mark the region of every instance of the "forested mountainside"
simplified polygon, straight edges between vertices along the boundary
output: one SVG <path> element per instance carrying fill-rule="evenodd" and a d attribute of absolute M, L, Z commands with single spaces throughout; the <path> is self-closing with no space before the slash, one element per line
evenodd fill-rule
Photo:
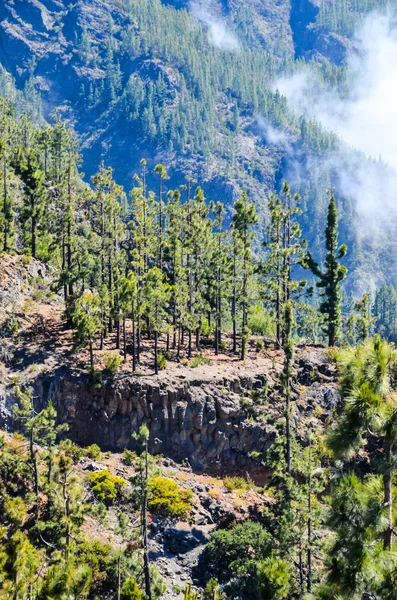
<path fill-rule="evenodd" d="M 345 263 L 348 250 L 339 233 L 337 200 L 331 191 L 324 216 L 325 260 L 318 264 L 302 235 L 300 199 L 285 181 L 280 196 L 271 195 L 263 255 L 257 258 L 253 248 L 257 209 L 244 190 L 235 201 L 231 222 L 226 221 L 224 204 L 206 201 L 202 188 L 185 179 L 184 188 L 163 193 L 168 170 L 160 162 L 155 166 L 156 188 L 149 189 L 147 162 L 143 159 L 130 196 L 114 181 L 112 169 L 101 165 L 88 184 L 80 177 L 76 135 L 62 120 L 40 127 L 23 114 L 15 117 L 13 104 L 1 98 L 0 319 L 0 598 L 7 600 L 67 600 L 214 599 L 275 600 L 314 597 L 321 599 L 369 594 L 380 600 L 395 598 L 395 496 L 396 450 L 397 294 L 393 286 L 384 286 L 358 300 L 341 289 L 349 276 Z M 316 279 L 316 290 L 298 276 L 297 266 Z"/>
<path fill-rule="evenodd" d="M 284 178 L 294 178 L 294 187 L 303 195 L 303 232 L 314 246 L 315 255 L 321 257 L 322 215 L 326 205 L 325 190 L 333 185 L 338 191 L 343 231 L 352 251 L 348 260 L 356 275 L 349 284 L 363 291 L 369 279 L 394 281 L 394 271 L 385 257 L 392 244 L 387 234 L 369 240 L 356 226 L 354 202 L 326 157 L 337 142 L 333 134 L 323 131 L 318 123 L 297 117 L 271 84 L 278 76 L 293 72 L 305 62 L 321 80 L 344 87 L 344 63 L 354 29 L 373 8 L 382 9 L 387 3 L 314 0 L 196 1 L 125 0 L 63 2 L 59 0 L 2 2 L 0 9 L 1 92 L 13 96 L 13 85 L 24 92 L 37 119 L 40 109 L 47 120 L 56 108 L 74 125 L 82 140 L 84 167 L 88 177 L 94 173 L 102 159 L 114 168 L 116 180 L 129 190 L 140 160 L 145 157 L 150 168 L 162 161 L 168 168 L 170 189 L 182 183 L 186 174 L 200 181 L 209 199 L 224 201 L 229 210 L 241 189 L 247 189 L 259 212 L 258 241 L 264 233 L 269 193 L 279 191 Z M 279 142 L 285 136 L 289 139 L 287 144 Z"/>
<path fill-rule="evenodd" d="M 0 11 L 0 600 L 397 600 L 397 361 L 396 220 L 395 199 L 397 158 L 382 138 L 394 123 L 394 79 L 397 45 L 393 21 L 393 2 L 369 0 L 189 0 L 79 0 L 5 0 Z M 355 112 L 353 99 L 365 79 L 365 102 L 377 71 L 388 84 L 369 103 L 380 118 L 367 123 L 368 111 L 358 113 L 359 134 L 381 139 L 386 162 L 347 145 L 347 138 L 324 129 L 311 110 L 301 111 L 290 95 L 292 83 L 311 78 L 305 102 L 317 108 L 316 95 Z M 391 11 L 383 19 L 370 11 Z"/>

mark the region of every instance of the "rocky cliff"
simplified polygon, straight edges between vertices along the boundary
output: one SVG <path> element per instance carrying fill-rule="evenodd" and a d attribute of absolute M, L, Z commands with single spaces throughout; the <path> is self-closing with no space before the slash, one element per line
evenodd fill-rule
<path fill-rule="evenodd" d="M 218 472 L 253 469 L 256 463 L 252 458 L 264 452 L 275 439 L 276 433 L 274 422 L 283 410 L 282 398 L 279 393 L 277 370 L 241 367 L 228 372 L 224 377 L 214 376 L 209 367 L 207 375 L 204 368 L 197 373 L 182 367 L 179 376 L 167 374 L 147 377 L 119 376 L 104 378 L 100 389 L 94 389 L 85 375 L 61 369 L 58 374 L 39 378 L 35 383 L 35 395 L 41 408 L 51 399 L 55 404 L 60 421 L 69 424 L 68 436 L 83 446 L 96 443 L 103 449 L 118 451 L 134 447 L 135 443 L 131 436 L 143 422 L 147 424 L 150 432 L 149 449 L 152 454 L 162 454 L 180 462 L 187 462 L 197 471 L 210 469 Z M 338 403 L 333 370 L 322 349 L 299 349 L 295 360 L 294 381 L 296 408 L 293 415 L 299 430 L 299 423 L 308 418 L 317 410 L 326 418 Z"/>

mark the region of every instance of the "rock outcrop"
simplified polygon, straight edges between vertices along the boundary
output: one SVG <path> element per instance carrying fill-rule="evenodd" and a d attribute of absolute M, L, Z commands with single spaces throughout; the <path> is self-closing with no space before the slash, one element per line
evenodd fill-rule
<path fill-rule="evenodd" d="M 35 395 L 43 407 L 51 398 L 61 420 L 69 425 L 68 437 L 82 445 L 96 443 L 103 449 L 112 450 L 135 449 L 135 442 L 131 435 L 145 422 L 150 430 L 149 449 L 152 454 L 162 454 L 180 462 L 187 462 L 196 470 L 233 471 L 251 469 L 254 464 L 251 454 L 263 453 L 275 439 L 276 432 L 271 415 L 278 392 L 277 377 L 268 373 L 253 372 L 240 368 L 240 374 L 229 374 L 222 378 L 203 377 L 192 372 L 175 377 L 168 376 L 146 377 L 120 375 L 103 379 L 100 389 L 95 389 L 84 374 L 67 371 L 37 381 Z M 294 376 L 296 386 L 305 385 L 305 402 L 298 401 L 294 419 L 299 421 L 304 412 L 310 416 L 317 405 L 326 412 L 334 410 L 339 399 L 327 365 L 323 363 L 325 353 L 321 352 L 321 356 L 317 361 L 312 357 L 297 357 Z M 255 418 L 255 395 L 265 398 L 261 402 L 261 417 Z M 297 398 L 303 394 L 296 392 Z"/>

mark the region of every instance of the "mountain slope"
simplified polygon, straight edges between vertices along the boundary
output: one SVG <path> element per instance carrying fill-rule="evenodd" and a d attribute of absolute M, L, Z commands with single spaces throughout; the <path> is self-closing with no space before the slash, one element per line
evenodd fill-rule
<path fill-rule="evenodd" d="M 213 0 L 89 0 L 73 2 L 57 0 L 7 0 L 0 8 L 0 61 L 6 71 L 14 77 L 18 88 L 39 88 L 46 119 L 58 107 L 81 135 L 86 175 L 92 175 L 102 159 L 115 168 L 115 176 L 128 190 L 143 155 L 148 159 L 149 171 L 158 162 L 165 162 L 170 174 L 169 188 L 183 183 L 186 174 L 201 182 L 208 197 L 222 200 L 230 207 L 240 188 L 246 188 L 255 200 L 261 217 L 258 238 L 262 238 L 266 217 L 266 204 L 270 193 L 279 188 L 284 177 L 291 177 L 303 197 L 303 226 L 305 234 L 320 257 L 326 187 L 338 184 L 337 179 L 322 158 L 335 144 L 334 137 L 323 132 L 317 123 L 299 119 L 290 111 L 284 99 L 271 89 L 271 82 L 278 76 L 295 70 L 295 59 L 308 60 L 320 76 L 337 80 L 343 76 L 343 63 L 350 41 L 344 35 L 342 14 L 332 19 L 328 4 L 313 0 L 224 0 L 220 2 Z M 340 195 L 343 234 L 351 248 L 351 268 L 364 263 L 359 253 L 360 243 L 354 230 L 354 207 L 351 200 Z M 378 257 L 372 251 L 363 271 L 377 270 Z M 320 161 L 316 171 L 307 166 L 314 155 Z"/>

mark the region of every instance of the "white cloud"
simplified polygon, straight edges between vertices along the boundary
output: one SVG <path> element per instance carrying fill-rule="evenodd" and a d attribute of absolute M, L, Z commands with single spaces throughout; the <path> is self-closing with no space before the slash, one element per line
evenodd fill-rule
<path fill-rule="evenodd" d="M 317 119 L 327 130 L 335 131 L 343 142 L 339 151 L 328 158 L 332 166 L 336 169 L 344 190 L 354 201 L 362 221 L 369 228 L 375 223 L 390 222 L 390 211 L 397 211 L 397 31 L 390 17 L 371 13 L 355 36 L 354 48 L 348 58 L 347 72 L 348 92 L 344 98 L 335 89 L 320 87 L 312 74 L 305 71 L 275 82 L 274 87 L 287 97 L 291 105 L 300 113 Z M 346 145 L 364 153 L 360 154 L 349 151 Z"/>
<path fill-rule="evenodd" d="M 257 122 L 262 133 L 268 144 L 273 145 L 284 147 L 288 153 L 291 151 L 291 141 L 290 137 L 287 132 L 276 128 L 270 124 L 268 120 L 261 115 L 257 116 Z"/>
<path fill-rule="evenodd" d="M 196 18 L 208 26 L 208 35 L 210 43 L 217 47 L 230 51 L 235 51 L 240 48 L 240 44 L 235 34 L 228 27 L 226 22 L 222 17 L 221 10 L 217 0 L 191 0 L 189 4 L 191 12 L 195 15 Z"/>

